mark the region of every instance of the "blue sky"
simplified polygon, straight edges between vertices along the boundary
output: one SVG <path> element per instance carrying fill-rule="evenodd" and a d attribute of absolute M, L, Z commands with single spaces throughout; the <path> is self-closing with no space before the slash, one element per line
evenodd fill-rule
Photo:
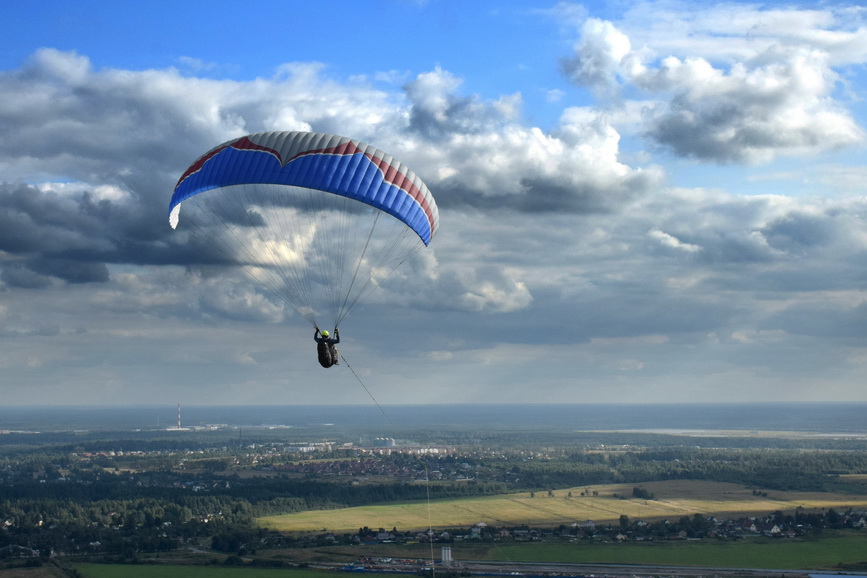
<path fill-rule="evenodd" d="M 429 252 L 343 325 L 343 352 L 381 403 L 774 401 L 864 401 L 867 358 L 867 202 L 865 196 L 867 10 L 857 3 L 535 2 L 376 1 L 366 2 L 9 3 L 0 22 L 0 366 L 6 403 L 370 403 L 369 397 L 345 368 L 326 371 L 317 366 L 307 323 L 235 270 L 205 267 L 164 223 L 168 200 L 177 177 L 198 155 L 231 138 L 266 130 L 308 130 L 344 134 L 390 151 L 423 177 L 440 204 L 442 227 Z"/>
<path fill-rule="evenodd" d="M 64 2 L 42 2 L 39 9 L 20 4 L 8 6 L 2 27 L 7 48 L 1 57 L 4 68 L 18 67 L 37 47 L 47 46 L 86 54 L 95 66 L 137 69 L 177 67 L 206 77 L 243 81 L 272 76 L 279 67 L 289 62 L 319 62 L 325 65 L 329 76 L 343 80 L 380 74 L 416 75 L 422 62 L 425 70 L 439 64 L 463 78 L 468 92 L 497 95 L 521 91 L 529 98 L 533 92 L 569 87 L 558 71 L 558 60 L 573 40 L 564 27 L 558 27 L 552 4 L 526 2 L 480 3 L 379 1 L 323 3 L 255 1 L 248 5 L 194 0 L 186 3 L 156 1 L 143 11 L 126 3 L 84 2 L 74 6 Z M 533 38 L 533 52 L 515 50 L 529 38 Z"/>

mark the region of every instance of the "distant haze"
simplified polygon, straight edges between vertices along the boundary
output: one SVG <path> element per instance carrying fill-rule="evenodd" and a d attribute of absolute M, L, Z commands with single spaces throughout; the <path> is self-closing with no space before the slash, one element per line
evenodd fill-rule
<path fill-rule="evenodd" d="M 228 428 L 297 428 L 301 436 L 305 430 L 315 437 L 329 432 L 376 431 L 392 437 L 411 434 L 418 430 L 478 432 L 495 431 L 515 431 L 577 432 L 614 430 L 688 432 L 705 435 L 717 435 L 721 432 L 797 432 L 822 436 L 833 434 L 867 437 L 867 425 L 864 420 L 867 404 L 795 404 L 791 403 L 729 404 L 702 404 L 471 405 L 371 406 L 181 406 L 182 422 L 184 427 L 221 426 Z M 0 430 L 67 431 L 71 430 L 118 431 L 169 429 L 176 427 L 177 406 L 93 407 L 22 406 L 0 408 Z"/>

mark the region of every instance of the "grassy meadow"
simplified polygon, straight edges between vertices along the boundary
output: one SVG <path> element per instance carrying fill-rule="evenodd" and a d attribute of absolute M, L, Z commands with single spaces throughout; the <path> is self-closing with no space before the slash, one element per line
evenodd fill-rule
<path fill-rule="evenodd" d="M 144 578 L 295 578 L 345 578 L 345 573 L 316 570 L 292 569 L 268 569 L 241 567 L 200 566 L 186 565 L 128 565 L 106 564 L 79 564 L 74 566 L 83 578 Z"/>
<path fill-rule="evenodd" d="M 551 497 L 545 492 L 537 492 L 533 498 L 527 493 L 426 502 L 421 501 L 297 513 L 259 518 L 259 522 L 263 527 L 286 532 L 310 532 L 326 530 L 339 533 L 356 531 L 362 527 L 408 530 L 433 528 L 469 527 L 480 522 L 495 526 L 512 526 L 524 524 L 539 527 L 551 527 L 590 519 L 602 523 L 616 522 L 622 514 L 634 519 L 652 520 L 688 516 L 698 513 L 725 518 L 764 514 L 779 510 L 789 513 L 799 507 L 809 511 L 831 508 L 841 510 L 867 507 L 867 496 L 837 493 L 769 491 L 767 496 L 755 496 L 750 489 L 738 484 L 690 480 L 641 483 L 643 488 L 655 495 L 655 500 L 640 500 L 631 497 L 633 484 L 611 484 L 556 490 Z"/>
<path fill-rule="evenodd" d="M 855 570 L 867 567 L 867 533 L 851 531 L 834 531 L 815 539 L 778 540 L 767 538 L 746 539 L 736 542 L 706 541 L 692 542 L 618 543 L 601 544 L 565 543 L 452 544 L 454 560 L 483 560 L 515 562 L 610 564 L 639 564 L 669 566 L 770 569 Z M 126 565 L 102 564 L 75 564 L 75 568 L 83 578 L 106 578 L 120 576 L 127 578 L 237 578 L 281 576 L 289 578 L 334 578 L 347 574 L 332 571 L 305 569 L 265 569 L 261 568 L 156 564 Z M 360 555 L 429 558 L 428 546 L 419 544 L 411 545 L 384 544 L 363 548 L 346 546 L 302 550 L 305 556 L 332 562 L 357 560 Z M 280 558 L 294 558 L 290 551 L 282 551 Z M 31 578 L 40 578 L 43 574 L 34 574 Z M 440 555 L 438 546 L 433 556 Z"/>

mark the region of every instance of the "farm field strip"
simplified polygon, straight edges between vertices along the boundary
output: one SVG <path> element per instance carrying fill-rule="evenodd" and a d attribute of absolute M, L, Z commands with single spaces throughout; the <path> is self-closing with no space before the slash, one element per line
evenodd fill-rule
<path fill-rule="evenodd" d="M 505 544 L 500 546 L 494 557 L 504 556 L 516 561 L 619 564 L 655 564 L 671 566 L 686 566 L 799 569 L 812 568 L 833 568 L 840 564 L 855 564 L 864 562 L 867 545 L 867 535 L 859 532 L 835 532 L 817 540 L 780 541 L 759 539 L 734 542 L 659 542 L 652 544 L 593 544 Z M 460 551 L 455 549 L 455 555 L 460 558 Z"/>
<path fill-rule="evenodd" d="M 75 568 L 83 578 L 115 578 L 119 576 L 126 578 L 284 578 L 288 576 L 292 578 L 334 578 L 346 575 L 343 573 L 319 570 L 254 568 L 183 565 L 131 565 L 91 564 L 77 564 Z"/>
<path fill-rule="evenodd" d="M 777 510 L 792 511 L 799 507 L 808 510 L 858 508 L 867 508 L 867 496 L 832 493 L 771 491 L 768 496 L 753 495 L 752 490 L 739 485 L 716 482 L 679 480 L 645 483 L 640 486 L 656 495 L 656 500 L 624 499 L 615 496 L 631 496 L 632 484 L 589 486 L 599 496 L 565 497 L 569 490 L 574 496 L 585 490 L 586 486 L 556 491 L 553 497 L 537 494 L 534 498 L 527 493 L 423 502 L 412 502 L 329 510 L 319 510 L 259 518 L 261 526 L 281 531 L 305 532 L 327 530 L 334 532 L 356 531 L 360 527 L 398 528 L 402 530 L 455 527 L 468 527 L 481 522 L 494 526 L 519 525 L 555 526 L 590 520 L 605 523 L 617 521 L 622 514 L 632 518 L 649 520 L 680 517 L 697 513 L 735 518 L 741 516 L 770 513 Z"/>
<path fill-rule="evenodd" d="M 863 532 L 833 531 L 818 539 L 787 541 L 760 539 L 732 542 L 661 542 L 653 544 L 584 544 L 522 543 L 491 545 L 461 543 L 451 546 L 455 560 L 476 560 L 499 561 L 506 566 L 513 563 L 538 564 L 576 564 L 655 565 L 673 568 L 757 568 L 826 570 L 835 573 L 841 570 L 840 565 L 863 565 L 867 543 L 867 536 Z M 326 578 L 346 575 L 336 572 L 308 569 L 266 569 L 260 568 L 158 564 L 120 565 L 86 563 L 73 565 L 83 578 L 97 578 L 123 576 L 130 578 L 188 578 L 201 577 L 236 578 L 282 576 L 292 578 Z M 426 559 L 430 554 L 425 544 L 406 545 L 383 544 L 376 547 L 377 556 Z M 358 546 L 302 551 L 318 558 L 325 556 L 335 561 L 356 559 L 359 555 Z M 295 558 L 293 553 L 285 550 L 280 558 Z M 32 576 L 55 576 L 54 572 L 44 572 Z"/>

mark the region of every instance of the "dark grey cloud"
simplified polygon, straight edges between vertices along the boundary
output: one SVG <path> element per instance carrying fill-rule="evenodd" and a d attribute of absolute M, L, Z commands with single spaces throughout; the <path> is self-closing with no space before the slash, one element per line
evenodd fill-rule
<path fill-rule="evenodd" d="M 181 235 L 171 238 L 167 225 L 161 233 L 162 215 L 150 213 L 132 196 L 118 200 L 98 199 L 89 191 L 44 191 L 31 186 L 0 183 L 0 251 L 6 255 L 9 272 L 3 277 L 10 283 L 20 286 L 41 286 L 46 283 L 40 279 L 48 276 L 74 283 L 108 281 L 108 264 L 147 264 L 184 263 L 183 257 L 189 258 L 194 247 L 181 245 Z M 198 262 L 215 262 L 212 251 L 201 251 Z"/>
<path fill-rule="evenodd" d="M 840 219 L 824 213 L 811 214 L 794 211 L 770 222 L 762 229 L 762 234 L 770 246 L 778 250 L 794 256 L 806 254 L 813 249 L 820 248 L 838 239 L 840 231 Z M 848 216 L 843 218 L 848 221 Z"/>
<path fill-rule="evenodd" d="M 64 259 L 52 259 L 40 258 L 28 263 L 28 268 L 36 274 L 58 278 L 70 283 L 87 283 L 106 282 L 109 278 L 108 268 L 103 263 Z"/>
<path fill-rule="evenodd" d="M 17 263 L 13 264 L 7 263 L 0 270 L 0 280 L 8 287 L 27 289 L 37 289 L 46 288 L 52 285 L 52 279 L 48 276 L 37 273 L 34 269 L 23 264 Z"/>
<path fill-rule="evenodd" d="M 763 324 L 769 329 L 778 329 L 790 334 L 831 341 L 841 345 L 867 347 L 867 305 L 862 304 L 852 307 L 841 307 L 841 303 L 827 302 L 815 302 L 813 303 L 795 303 L 770 316 Z"/>
<path fill-rule="evenodd" d="M 182 157 L 192 158 L 198 142 L 214 133 L 188 114 L 188 101 L 178 99 L 178 86 L 172 86 L 169 79 L 178 77 L 170 71 L 154 74 L 107 70 L 95 72 L 86 57 L 44 48 L 35 54 L 23 69 L 0 74 L 0 91 L 4 96 L 0 111 L 0 122 L 5 127 L 0 139 L 0 167 L 4 167 L 5 178 L 15 180 L 19 175 L 40 176 L 47 179 L 61 177 L 87 182 L 98 181 L 121 184 L 130 170 L 145 172 L 153 179 L 161 181 L 177 170 Z"/>

